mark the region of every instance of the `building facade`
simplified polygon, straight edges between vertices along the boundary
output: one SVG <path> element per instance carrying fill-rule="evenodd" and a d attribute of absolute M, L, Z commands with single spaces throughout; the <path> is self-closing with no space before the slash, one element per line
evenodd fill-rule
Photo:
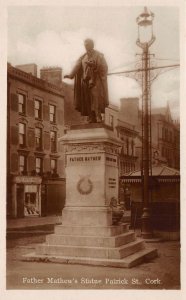
<path fill-rule="evenodd" d="M 47 201 L 61 201 L 47 198 L 48 187 L 51 191 L 51 183 L 59 189 L 62 187 L 57 183 L 64 178 L 64 161 L 63 150 L 58 143 L 58 138 L 64 134 L 64 96 L 60 88 L 31 74 L 32 72 L 27 73 L 21 70 L 21 66 L 15 68 L 8 64 L 7 105 L 7 210 L 8 216 L 14 217 L 35 216 L 41 216 L 43 212 L 47 213 L 46 208 L 48 206 Z"/>
<path fill-rule="evenodd" d="M 170 109 L 168 104 L 167 107 L 161 108 L 156 108 L 152 109 L 151 114 L 151 136 L 152 146 L 151 155 L 152 165 L 165 165 L 171 168 L 180 169 L 180 127 L 178 122 L 172 120 Z M 136 153 L 139 158 L 137 162 L 138 169 L 141 167 L 142 138 L 142 134 L 140 129 L 141 117 L 141 113 L 140 115 L 139 122 L 139 126 L 140 134 L 137 140 L 136 145 Z"/>
<path fill-rule="evenodd" d="M 169 167 L 174 168 L 179 170 L 180 168 L 180 131 L 179 124 L 178 122 L 174 122 L 172 118 L 169 106 L 167 104 L 167 107 L 163 109 L 156 109 L 152 110 L 152 141 L 156 141 L 158 152 L 159 160 L 163 162 Z"/>
<path fill-rule="evenodd" d="M 138 120 L 138 110 L 135 108 L 138 108 L 138 98 L 122 98 L 120 104 L 120 109 L 115 106 L 111 105 L 105 110 L 105 124 L 113 128 L 114 133 L 120 140 L 122 146 L 121 148 L 119 160 L 119 170 L 120 176 L 136 169 L 136 164 L 137 158 L 135 150 L 135 139 L 138 134 L 137 128 Z"/>

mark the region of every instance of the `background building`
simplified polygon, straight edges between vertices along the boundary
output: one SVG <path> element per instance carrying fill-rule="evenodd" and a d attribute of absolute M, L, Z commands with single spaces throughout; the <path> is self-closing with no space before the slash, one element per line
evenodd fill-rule
<path fill-rule="evenodd" d="M 63 91 L 64 99 L 64 112 L 65 110 L 64 118 L 65 130 L 69 129 L 71 125 L 78 124 L 84 122 L 84 117 L 82 117 L 80 113 L 74 109 L 74 88 L 73 84 L 68 84 L 62 81 L 62 68 L 58 67 L 45 67 L 40 70 L 40 78 L 58 86 Z"/>
<path fill-rule="evenodd" d="M 174 121 L 173 121 L 170 110 L 169 105 L 166 106 L 168 107 L 157 109 L 152 110 L 152 140 L 156 142 L 159 153 L 159 154 L 160 161 L 164 161 L 167 166 L 177 169 L 180 169 L 180 130 L 179 123 Z"/>
<path fill-rule="evenodd" d="M 120 179 L 127 177 L 130 173 L 135 171 L 139 173 L 138 175 L 140 178 L 142 163 L 142 127 L 141 112 L 139 109 L 139 102 L 138 98 L 123 98 L 120 102 L 120 108 L 110 105 L 105 112 L 105 123 L 113 128 L 115 133 L 122 143 L 122 147 L 120 155 Z M 179 170 L 180 147 L 179 134 L 179 123 L 172 120 L 171 113 L 168 105 L 164 108 L 153 109 L 151 117 L 152 139 L 151 152 L 152 172 L 155 167 L 159 167 L 160 173 L 164 166 L 167 166 L 166 171 L 166 176 L 170 175 L 177 170 Z M 125 203 L 125 208 L 130 210 L 131 206 L 131 201 L 135 202 L 136 200 L 131 193 L 134 192 L 135 186 L 130 184 L 130 179 L 122 185 L 120 180 L 120 202 Z M 166 208 L 173 207 L 178 201 L 179 197 L 178 193 L 176 199 L 172 200 L 173 204 L 168 203 Z M 138 186 L 140 199 L 142 199 L 141 182 Z M 165 204 L 166 192 L 164 196 L 159 202 Z M 179 182 L 178 184 L 177 182 L 176 189 L 178 191 Z M 139 216 L 142 211 L 138 209 Z M 157 204 L 157 208 L 161 206 L 161 204 Z M 176 211 L 179 211 L 178 207 L 176 205 Z M 161 186 L 165 189 L 165 184 Z M 176 188 L 174 184 L 173 189 Z M 154 192 L 157 192 L 156 188 Z M 171 186 L 171 181 L 169 183 Z"/>
<path fill-rule="evenodd" d="M 111 126 L 117 137 L 120 139 L 122 146 L 120 154 L 120 165 L 119 167 L 120 175 L 127 173 L 136 169 L 136 164 L 137 158 L 135 148 L 135 139 L 138 134 L 138 126 L 137 128 L 138 122 L 138 98 L 124 98 L 120 100 L 120 108 L 115 106 L 111 105 L 105 110 L 105 124 Z"/>
<path fill-rule="evenodd" d="M 9 216 L 13 217 L 36 216 L 45 214 L 61 212 L 61 209 L 64 204 L 64 184 L 60 184 L 64 182 L 64 161 L 63 150 L 58 143 L 58 138 L 64 134 L 64 96 L 61 88 L 36 77 L 31 74 L 37 74 L 37 68 L 33 65 L 18 66 L 19 68 L 15 68 L 8 64 L 7 115 L 7 198 L 7 212 Z M 27 70 L 28 73 L 21 70 L 22 69 Z"/>
<path fill-rule="evenodd" d="M 152 141 L 152 165 L 165 165 L 169 167 L 174 168 L 180 170 L 180 127 L 178 121 L 173 121 L 170 110 L 169 105 L 165 106 L 167 107 L 152 109 L 151 114 L 151 125 L 152 131 L 151 129 L 152 135 L 151 133 Z M 138 157 L 137 166 L 138 170 L 140 168 L 141 164 L 142 138 L 141 140 L 141 114 L 140 112 L 139 122 L 139 126 L 140 134 L 136 142 L 136 153 Z"/>
<path fill-rule="evenodd" d="M 80 113 L 74 109 L 73 100 L 73 85 L 66 84 L 62 80 L 62 69 L 58 67 L 48 67 L 40 69 L 40 78 L 37 78 L 37 66 L 34 64 L 28 64 L 15 67 L 8 65 L 8 103 L 7 116 L 8 118 L 7 129 L 8 146 L 7 151 L 7 173 L 8 177 L 7 182 L 7 211 L 10 216 L 17 217 L 32 215 L 60 214 L 64 205 L 65 197 L 65 173 L 64 150 L 62 145 L 58 145 L 57 139 L 60 137 L 74 124 L 84 123 L 86 117 L 81 117 Z M 113 129 L 114 133 L 120 140 L 122 145 L 120 154 L 119 165 L 120 177 L 130 172 L 141 169 L 142 136 L 141 112 L 139 109 L 139 98 L 121 98 L 119 108 L 111 104 L 106 108 L 104 118 L 104 123 Z M 151 118 L 152 134 L 152 165 L 165 165 L 179 170 L 179 124 L 172 121 L 169 105 L 165 108 L 153 109 Z M 121 186 L 121 198 L 130 199 L 130 189 L 126 185 L 124 190 Z"/>

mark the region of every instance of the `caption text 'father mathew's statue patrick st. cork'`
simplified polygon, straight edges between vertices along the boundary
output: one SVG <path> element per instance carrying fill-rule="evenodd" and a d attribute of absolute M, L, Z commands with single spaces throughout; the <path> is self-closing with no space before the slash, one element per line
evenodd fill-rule
<path fill-rule="evenodd" d="M 69 75 L 63 77 L 72 79 L 75 77 L 74 91 L 75 109 L 81 112 L 81 116 L 88 116 L 89 123 L 102 122 L 101 114 L 105 112 L 105 109 L 108 105 L 108 98 L 107 75 L 108 68 L 103 54 L 94 49 L 94 42 L 90 39 L 86 39 L 84 42 L 86 53 L 79 58 L 75 66 L 72 71 Z"/>

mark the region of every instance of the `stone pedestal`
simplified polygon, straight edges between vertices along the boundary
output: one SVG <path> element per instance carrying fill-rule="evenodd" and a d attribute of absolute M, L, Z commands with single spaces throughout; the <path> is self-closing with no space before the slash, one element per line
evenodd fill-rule
<path fill-rule="evenodd" d="M 112 213 L 109 207 L 110 203 L 112 197 L 118 198 L 118 179 L 119 175 L 118 170 L 118 166 L 119 162 L 118 157 L 120 146 L 119 142 L 114 137 L 112 131 L 102 127 L 95 128 L 89 125 L 90 128 L 78 128 L 70 130 L 61 140 L 65 145 L 66 157 L 66 204 L 62 216 L 62 223 L 65 225 L 108 226 L 112 224 Z"/>
<path fill-rule="evenodd" d="M 66 162 L 66 203 L 62 213 L 62 225 L 55 227 L 55 234 L 47 236 L 46 243 L 37 247 L 35 254 L 28 255 L 23 258 L 26 260 L 39 260 L 66 263 L 74 263 L 100 265 L 123 267 L 131 267 L 143 261 L 144 257 L 149 258 L 155 257 L 157 253 L 156 249 L 146 250 L 144 241 L 140 239 L 136 240 L 134 232 L 130 232 L 127 224 L 112 225 L 112 211 L 110 208 L 110 202 L 113 197 L 118 199 L 119 159 L 120 144 L 111 129 L 100 124 L 77 126 L 69 131 L 61 140 L 65 148 Z"/>

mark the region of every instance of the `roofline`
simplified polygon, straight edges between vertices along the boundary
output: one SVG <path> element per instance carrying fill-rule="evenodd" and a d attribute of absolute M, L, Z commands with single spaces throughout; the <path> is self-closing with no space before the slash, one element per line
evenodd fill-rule
<path fill-rule="evenodd" d="M 160 178 L 162 179 L 171 178 L 169 179 L 174 178 L 180 178 L 180 174 L 178 175 L 163 175 L 159 174 L 161 175 L 156 175 L 148 176 L 156 179 Z M 141 179 L 142 176 L 140 175 L 131 176 L 129 175 L 122 175 L 121 174 L 120 179 Z"/>
<path fill-rule="evenodd" d="M 64 93 L 63 93 L 61 88 L 51 83 L 25 72 L 12 66 L 8 65 L 7 70 L 7 74 L 9 77 L 18 79 L 18 80 L 26 83 L 38 88 L 39 89 L 50 92 L 50 93 L 58 96 L 62 98 L 64 98 Z"/>
<path fill-rule="evenodd" d="M 137 133 L 139 132 L 134 129 L 130 129 L 130 128 L 118 125 L 114 128 L 118 129 L 122 129 L 120 130 L 126 131 L 136 136 L 138 136 L 139 133 Z"/>
<path fill-rule="evenodd" d="M 108 104 L 110 105 L 106 108 L 117 112 L 119 112 L 119 110 L 118 106 L 115 105 L 111 103 Z"/>

